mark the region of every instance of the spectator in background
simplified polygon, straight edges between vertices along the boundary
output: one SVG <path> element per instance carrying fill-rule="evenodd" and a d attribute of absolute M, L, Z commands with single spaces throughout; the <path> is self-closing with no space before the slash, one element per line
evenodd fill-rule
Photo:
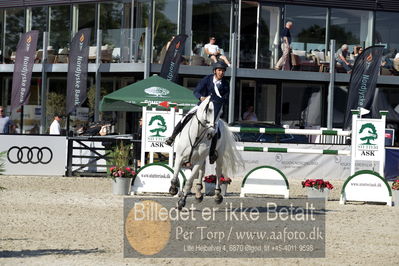
<path fill-rule="evenodd" d="M 216 42 L 216 38 L 212 36 L 212 37 L 209 38 L 209 43 L 204 46 L 205 50 L 205 52 L 212 61 L 214 63 L 216 63 L 219 59 L 220 58 L 226 64 L 230 67 L 230 63 L 226 57 L 227 56 L 222 55 L 220 50 L 219 46 L 215 44 Z"/>
<path fill-rule="evenodd" d="M 290 30 L 293 26 L 293 22 L 291 21 L 287 21 L 284 29 L 281 36 L 282 40 L 281 41 L 281 48 L 283 52 L 283 54 L 281 58 L 280 58 L 275 66 L 275 69 L 278 70 L 282 69 L 283 70 L 291 70 L 289 57 L 291 48 L 291 35 Z"/>
<path fill-rule="evenodd" d="M 54 119 L 51 125 L 50 126 L 50 134 L 53 135 L 60 135 L 61 133 L 61 129 L 60 122 L 62 119 L 61 115 L 57 114 L 55 114 L 54 117 Z"/>
<path fill-rule="evenodd" d="M 0 133 L 6 134 L 15 133 L 15 126 L 12 121 L 9 117 L 5 115 L 5 108 L 2 107 L 4 106 L 0 106 Z"/>
<path fill-rule="evenodd" d="M 361 49 L 364 49 L 360 46 L 354 46 L 353 51 L 350 55 L 350 58 L 353 60 L 355 60 L 359 54 L 364 50 Z"/>
<path fill-rule="evenodd" d="M 141 117 L 139 120 L 139 126 L 136 133 L 136 140 L 140 140 L 140 142 L 135 142 L 134 145 L 134 158 L 136 159 L 137 163 L 137 167 L 141 167 L 141 147 L 142 129 L 142 125 L 143 121 Z"/>
<path fill-rule="evenodd" d="M 171 39 L 164 45 L 160 53 L 160 55 L 159 64 L 163 64 L 167 51 L 168 50 L 171 43 L 174 39 L 175 37 L 176 36 L 172 35 Z"/>
<path fill-rule="evenodd" d="M 243 115 L 243 120 L 254 121 L 258 121 L 257 117 L 254 111 L 254 107 L 255 106 L 252 105 L 248 106 L 246 113 L 245 111 Z"/>
<path fill-rule="evenodd" d="M 346 73 L 351 73 L 352 69 L 352 65 L 350 63 L 347 59 L 349 55 L 349 48 L 347 44 L 343 44 L 340 49 L 338 49 L 335 55 L 337 63 L 338 63 L 343 66 L 343 68 L 348 72 Z"/>

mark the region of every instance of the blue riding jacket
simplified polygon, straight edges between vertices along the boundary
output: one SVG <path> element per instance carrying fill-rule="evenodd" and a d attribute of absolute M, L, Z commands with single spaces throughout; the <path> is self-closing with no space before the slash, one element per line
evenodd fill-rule
<path fill-rule="evenodd" d="M 214 75 L 210 74 L 202 79 L 197 85 L 193 92 L 195 97 L 199 99 L 202 97 L 207 97 L 211 94 L 211 101 L 213 102 L 215 109 L 215 119 L 219 112 L 223 106 L 223 104 L 227 104 L 229 101 L 229 96 L 230 88 L 228 82 L 223 78 L 219 87 L 218 88 L 219 92 L 222 97 L 220 97 L 216 94 L 214 86 L 213 79 Z M 201 102 L 201 100 L 198 104 L 198 106 Z"/>

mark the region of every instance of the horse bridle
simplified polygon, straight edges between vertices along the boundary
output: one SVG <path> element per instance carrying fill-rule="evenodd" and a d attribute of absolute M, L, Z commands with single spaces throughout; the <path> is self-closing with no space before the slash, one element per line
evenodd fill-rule
<path fill-rule="evenodd" d="M 194 148 L 196 148 L 203 139 L 204 138 L 207 131 L 211 128 L 215 128 L 215 122 L 213 126 L 209 126 L 206 124 L 210 122 L 206 120 L 204 121 L 205 123 L 204 125 L 203 121 L 202 123 L 198 117 L 198 112 L 195 113 L 195 117 L 196 119 L 198 124 L 202 126 L 204 128 L 200 134 L 197 134 L 197 136 L 193 144 L 192 141 L 190 137 L 189 138 L 191 149 L 188 162 L 189 161 L 191 161 L 192 153 L 193 155 Z M 205 109 L 205 113 L 207 113 L 209 109 L 209 106 L 210 102 L 206 105 Z"/>

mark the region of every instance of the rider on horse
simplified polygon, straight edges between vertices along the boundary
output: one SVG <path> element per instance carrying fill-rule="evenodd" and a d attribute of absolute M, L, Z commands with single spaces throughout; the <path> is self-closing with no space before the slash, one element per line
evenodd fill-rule
<path fill-rule="evenodd" d="M 194 90 L 194 96 L 200 100 L 197 106 L 190 110 L 187 114 L 175 127 L 171 137 L 166 140 L 166 145 L 172 145 L 176 137 L 196 112 L 199 104 L 209 96 L 211 95 L 211 101 L 213 102 L 215 109 L 215 121 L 221 112 L 223 108 L 223 104 L 227 104 L 229 100 L 229 93 L 230 89 L 227 81 L 224 76 L 227 66 L 224 62 L 217 62 L 212 65 L 213 67 L 213 73 L 203 78 L 198 84 Z M 216 161 L 217 157 L 216 146 L 217 142 L 218 134 L 215 134 L 212 140 L 209 156 L 210 162 L 212 164 Z"/>

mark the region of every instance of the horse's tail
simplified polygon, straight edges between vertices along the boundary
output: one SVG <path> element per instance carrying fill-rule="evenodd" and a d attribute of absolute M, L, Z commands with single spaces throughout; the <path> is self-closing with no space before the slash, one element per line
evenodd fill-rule
<path fill-rule="evenodd" d="M 240 154 L 236 148 L 236 138 L 234 134 L 230 131 L 226 122 L 219 118 L 219 126 L 222 136 L 222 141 L 224 142 L 225 148 L 223 155 L 222 174 L 228 176 L 228 175 L 232 176 L 236 175 L 241 168 L 244 169 L 244 161 Z"/>

